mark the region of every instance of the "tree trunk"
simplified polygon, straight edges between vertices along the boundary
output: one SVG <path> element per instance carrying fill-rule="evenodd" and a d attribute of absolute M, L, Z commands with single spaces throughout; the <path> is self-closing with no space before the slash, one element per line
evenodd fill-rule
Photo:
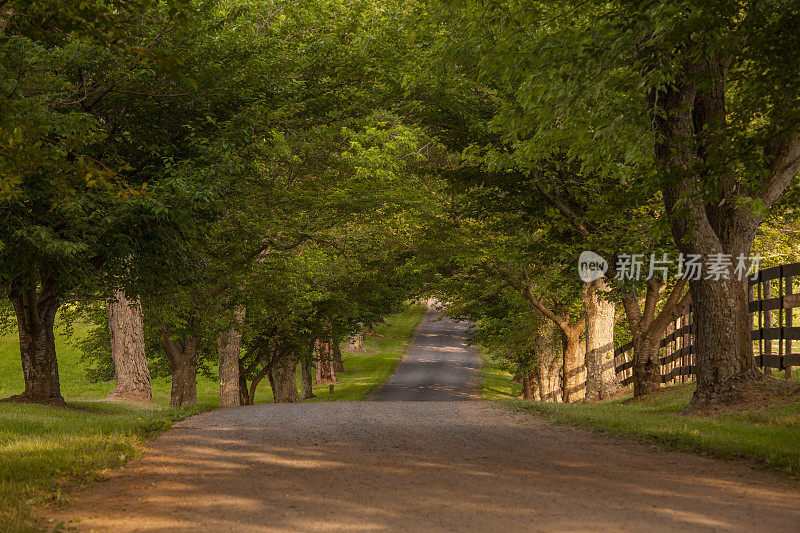
<path fill-rule="evenodd" d="M 342 354 L 340 347 L 340 342 L 334 339 L 332 343 L 332 361 L 333 369 L 335 373 L 345 372 L 343 363 Z"/>
<path fill-rule="evenodd" d="M 769 119 L 778 128 L 761 147 L 754 145 L 754 154 L 763 149 L 765 163 L 758 175 L 737 175 L 733 165 L 720 165 L 721 157 L 729 142 L 726 106 L 726 88 L 730 51 L 688 40 L 682 53 L 683 62 L 673 82 L 649 90 L 648 99 L 652 112 L 651 126 L 656 134 L 654 154 L 661 167 L 661 191 L 676 245 L 682 254 L 700 254 L 703 264 L 708 265 L 710 258 L 724 254 L 734 259 L 750 254 L 752 243 L 762 219 L 764 210 L 771 208 L 800 169 L 800 133 L 788 107 L 776 106 Z M 753 360 L 746 282 L 733 275 L 731 279 L 690 279 L 690 290 L 694 308 L 697 386 L 689 407 L 693 409 L 712 403 L 723 403 L 737 394 L 748 382 L 764 378 L 754 367 Z M 764 209 L 754 210 L 752 201 L 758 201 Z M 706 195 L 699 192 L 709 190 L 709 183 L 715 184 Z"/>
<path fill-rule="evenodd" d="M 592 283 L 585 283 L 583 287 L 583 300 L 586 319 L 586 347 L 585 362 L 587 379 L 586 380 L 585 401 L 596 401 L 611 397 L 619 390 L 620 382 L 616 375 L 614 361 L 614 331 L 616 315 L 614 302 L 605 299 L 603 295 L 610 290 L 602 278 Z"/>
<path fill-rule="evenodd" d="M 56 286 L 44 286 L 40 295 L 33 286 L 25 287 L 12 286 L 10 297 L 14 307 L 17 321 L 21 359 L 23 370 L 25 389 L 23 393 L 8 399 L 12 401 L 28 402 L 61 405 L 66 404 L 61 394 L 54 336 L 54 322 L 60 303 L 56 294 Z"/>
<path fill-rule="evenodd" d="M 297 387 L 296 374 L 297 363 L 294 358 L 289 357 L 272 365 L 269 372 L 269 380 L 273 393 L 274 403 L 295 403 L 299 402 Z"/>
<path fill-rule="evenodd" d="M 569 403 L 575 403 L 583 400 L 586 392 L 586 376 L 584 363 L 585 359 L 584 350 L 580 337 L 580 327 L 575 325 L 562 331 L 563 351 L 563 401 Z"/>
<path fill-rule="evenodd" d="M 535 399 L 534 390 L 531 377 L 532 372 L 527 370 L 522 372 L 522 377 L 523 399 L 530 400 Z"/>
<path fill-rule="evenodd" d="M 197 397 L 196 366 L 200 339 L 188 333 L 182 339 L 174 339 L 170 331 L 166 326 L 162 324 L 162 345 L 170 363 L 172 382 L 170 407 L 179 407 L 196 404 Z M 189 326 L 196 325 L 196 319 L 189 319 Z"/>
<path fill-rule="evenodd" d="M 318 356 L 316 371 L 316 379 L 315 386 L 330 384 L 337 382 L 335 374 L 335 370 L 332 363 L 332 352 L 330 342 L 319 340 L 317 344 Z"/>
<path fill-rule="evenodd" d="M 534 348 L 537 358 L 538 371 L 537 376 L 538 395 L 541 401 L 560 403 L 562 399 L 561 370 L 563 366 L 560 347 L 561 339 L 556 333 L 555 325 L 550 320 L 544 320 L 538 328 L 538 333 Z"/>
<path fill-rule="evenodd" d="M 662 334 L 657 335 L 659 336 L 643 334 L 634 336 L 633 345 L 633 371 L 634 397 L 640 397 L 658 391 L 661 385 L 661 364 L 659 360 L 659 347 Z"/>
<path fill-rule="evenodd" d="M 301 367 L 301 400 L 304 400 L 314 398 L 313 389 L 314 371 L 313 364 L 309 361 L 301 361 L 300 365 Z"/>
<path fill-rule="evenodd" d="M 751 335 L 751 323 L 746 286 L 746 279 L 743 284 L 736 280 L 700 280 L 690 282 L 696 327 L 694 344 L 695 348 L 697 371 L 696 378 L 697 386 L 692 401 L 694 405 L 714 401 L 723 400 L 740 389 L 744 382 L 762 377 L 754 365 Z"/>
<path fill-rule="evenodd" d="M 349 338 L 344 351 L 356 353 L 361 353 L 366 351 L 364 344 L 364 338 L 363 325 L 360 325 L 361 329 L 356 333 Z"/>
<path fill-rule="evenodd" d="M 152 403 L 152 397 L 151 378 L 145 352 L 145 344 L 141 303 L 138 298 L 132 301 L 128 300 L 123 290 L 116 290 L 113 297 L 106 301 L 111 343 L 111 355 L 114 362 L 116 382 L 114 389 L 106 398 L 126 401 Z"/>
<path fill-rule="evenodd" d="M 241 359 L 239 359 L 238 364 L 238 380 L 239 384 L 238 388 L 239 392 L 239 405 L 249 405 L 248 401 L 250 397 L 249 392 L 247 381 L 247 374 L 245 370 L 244 365 Z"/>
<path fill-rule="evenodd" d="M 240 386 L 240 364 L 241 334 L 237 327 L 232 327 L 218 335 L 217 343 L 219 362 L 220 398 L 220 407 L 231 407 L 242 405 L 241 401 Z"/>
<path fill-rule="evenodd" d="M 661 364 L 659 360 L 660 343 L 669 325 L 677 314 L 683 313 L 690 300 L 688 292 L 684 294 L 686 279 L 681 279 L 676 281 L 668 297 L 661 307 L 661 311 L 657 313 L 660 295 L 664 285 L 653 281 L 648 284 L 642 311 L 638 299 L 634 293 L 625 294 L 622 301 L 632 335 L 633 355 L 633 366 L 632 371 L 634 387 L 634 397 L 639 397 L 659 390 L 661 385 Z"/>

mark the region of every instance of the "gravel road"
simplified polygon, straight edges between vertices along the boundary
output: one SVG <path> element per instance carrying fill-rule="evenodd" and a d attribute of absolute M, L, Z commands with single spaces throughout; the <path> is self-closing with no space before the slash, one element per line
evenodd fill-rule
<path fill-rule="evenodd" d="M 451 401 L 468 397 L 477 364 L 474 353 L 463 350 L 463 326 L 447 321 L 436 322 L 430 313 L 415 336 L 415 345 L 393 379 L 375 397 L 387 401 L 268 405 L 220 410 L 193 417 L 150 442 L 142 457 L 110 475 L 110 480 L 70 495 L 71 505 L 50 511 L 48 516 L 83 531 L 321 531 L 665 531 L 684 530 L 733 531 L 800 531 L 800 492 L 796 483 L 745 461 L 722 461 L 596 435 L 581 429 L 554 426 L 536 418 L 512 414 L 481 401 Z"/>
<path fill-rule="evenodd" d="M 478 397 L 476 378 L 481 365 L 481 360 L 475 349 L 465 345 L 466 337 L 465 326 L 443 317 L 439 311 L 429 311 L 418 328 L 412 346 L 403 358 L 395 372 L 382 388 L 375 392 L 371 399 L 375 401 L 455 401 Z"/>

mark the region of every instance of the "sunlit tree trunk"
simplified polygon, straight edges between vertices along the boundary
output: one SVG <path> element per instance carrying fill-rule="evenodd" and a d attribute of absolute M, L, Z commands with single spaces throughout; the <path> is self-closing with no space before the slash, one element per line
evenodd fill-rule
<path fill-rule="evenodd" d="M 585 385 L 586 379 L 584 346 L 581 340 L 581 328 L 577 326 L 573 326 L 562 329 L 563 354 L 563 389 L 562 396 L 564 401 L 568 403 L 572 403 L 584 400 L 586 389 Z"/>
<path fill-rule="evenodd" d="M 325 385 L 334 383 L 337 381 L 333 364 L 333 356 L 331 346 L 328 339 L 320 339 L 317 344 L 318 357 L 316 371 L 316 380 L 315 385 Z"/>
<path fill-rule="evenodd" d="M 111 344 L 111 355 L 114 363 L 116 382 L 114 390 L 108 395 L 109 399 L 147 403 L 152 402 L 151 378 L 146 357 L 142 308 L 139 299 L 129 300 L 123 291 L 118 290 L 106 302 Z"/>
<path fill-rule="evenodd" d="M 584 283 L 583 290 L 583 301 L 586 320 L 586 352 L 585 356 L 586 376 L 586 386 L 585 401 L 596 401 L 611 397 L 619 390 L 620 384 L 615 371 L 614 358 L 614 330 L 616 318 L 616 307 L 614 302 L 603 297 L 611 290 L 601 278 L 592 283 Z"/>
<path fill-rule="evenodd" d="M 364 344 L 364 339 L 363 324 L 359 324 L 359 331 L 351 336 L 348 340 L 345 351 L 357 353 L 366 351 Z"/>
<path fill-rule="evenodd" d="M 217 344 L 219 360 L 220 402 L 220 407 L 231 407 L 241 405 L 240 384 L 240 356 L 242 335 L 239 330 L 240 326 L 234 326 L 222 332 L 217 339 Z M 244 309 L 236 310 L 236 323 L 241 324 L 244 318 Z"/>
<path fill-rule="evenodd" d="M 534 345 L 534 350 L 536 355 L 538 372 L 536 374 L 539 400 L 556 403 L 562 401 L 561 371 L 563 367 L 561 348 L 561 338 L 558 334 L 554 322 L 544 319 L 537 329 L 537 335 Z"/>

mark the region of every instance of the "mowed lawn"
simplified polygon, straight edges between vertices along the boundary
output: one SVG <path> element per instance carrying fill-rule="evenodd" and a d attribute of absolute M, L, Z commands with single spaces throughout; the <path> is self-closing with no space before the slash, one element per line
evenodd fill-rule
<path fill-rule="evenodd" d="M 113 388 L 113 382 L 90 383 L 78 352 L 60 332 L 57 339 L 61 385 L 68 407 L 54 407 L 0 403 L 0 531 L 39 531 L 42 526 L 34 521 L 31 512 L 37 504 L 61 499 L 62 488 L 95 480 L 107 469 L 118 467 L 138 453 L 144 440 L 169 427 L 173 421 L 218 407 L 218 383 L 214 380 L 198 375 L 198 402 L 196 406 L 179 409 L 168 409 L 170 386 L 169 378 L 156 378 L 153 383 L 156 406 L 148 409 L 101 401 Z M 316 398 L 311 401 L 359 400 L 380 386 L 389 376 L 406 349 L 414 330 L 422 318 L 424 307 L 415 306 L 388 318 L 386 325 L 376 327 L 377 337 L 365 337 L 366 353 L 352 354 L 345 352 L 343 356 L 346 372 L 340 375 L 332 396 L 327 386 L 315 389 Z M 5 397 L 21 392 L 23 387 L 17 339 L 12 335 L 0 338 L 0 396 Z M 265 380 L 256 397 L 257 404 L 272 402 L 271 392 Z"/>
<path fill-rule="evenodd" d="M 482 391 L 484 399 L 494 400 L 512 410 L 543 416 L 557 423 L 585 426 L 602 433 L 624 436 L 651 442 L 657 442 L 673 448 L 705 453 L 724 458 L 747 458 L 754 459 L 772 468 L 800 477 L 800 400 L 796 397 L 787 399 L 783 405 L 744 414 L 729 414 L 713 416 L 689 416 L 680 413 L 688 404 L 694 389 L 692 383 L 664 388 L 660 393 L 634 401 L 626 401 L 631 395 L 611 400 L 588 404 L 561 404 L 527 401 L 516 397 L 521 388 L 510 382 L 511 375 L 499 368 L 495 362 L 487 357 L 482 375 Z"/>

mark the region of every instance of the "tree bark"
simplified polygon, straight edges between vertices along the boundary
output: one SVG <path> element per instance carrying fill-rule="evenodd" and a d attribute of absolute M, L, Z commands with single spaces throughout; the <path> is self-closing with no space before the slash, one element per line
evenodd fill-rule
<path fill-rule="evenodd" d="M 301 361 L 301 399 L 304 400 L 314 398 L 313 390 L 314 370 L 313 364 L 309 361 Z"/>
<path fill-rule="evenodd" d="M 220 402 L 220 407 L 230 407 L 242 405 L 240 390 L 240 354 L 242 337 L 238 327 L 232 327 L 222 332 L 217 339 L 217 344 L 219 360 Z M 244 310 L 236 310 L 236 320 L 240 325 L 244 318 Z"/>
<path fill-rule="evenodd" d="M 179 407 L 196 404 L 197 397 L 196 368 L 200 339 L 189 333 L 178 339 L 173 338 L 172 332 L 162 323 L 162 345 L 170 363 L 172 382 L 170 407 Z M 189 326 L 196 326 L 198 321 L 190 317 Z"/>
<path fill-rule="evenodd" d="M 560 403 L 562 399 L 561 370 L 563 365 L 560 347 L 561 339 L 556 331 L 555 324 L 548 320 L 543 320 L 539 327 L 534 349 L 536 354 L 538 371 L 536 375 L 537 379 L 538 394 L 541 401 Z"/>
<path fill-rule="evenodd" d="M 62 405 L 66 403 L 60 392 L 59 374 L 55 348 L 54 329 L 55 318 L 60 305 L 55 283 L 43 283 L 42 291 L 37 293 L 34 283 L 27 286 L 12 285 L 10 296 L 15 312 L 18 328 L 19 342 L 25 389 L 23 393 L 8 399 L 14 401 Z"/>
<path fill-rule="evenodd" d="M 530 400 L 536 399 L 535 397 L 532 376 L 532 372 L 528 370 L 522 371 L 522 377 L 523 399 Z"/>
<path fill-rule="evenodd" d="M 332 345 L 332 361 L 333 369 L 335 373 L 345 372 L 343 363 L 342 354 L 339 341 L 333 338 Z"/>
<path fill-rule="evenodd" d="M 694 342 L 696 356 L 697 372 L 696 377 L 697 387 L 692 400 L 694 404 L 723 400 L 738 390 L 744 382 L 761 377 L 754 364 L 751 335 L 752 326 L 748 306 L 746 283 L 739 283 L 735 280 L 708 281 L 690 281 L 694 311 L 693 316 L 696 326 Z M 730 346 L 729 350 L 719 349 Z"/>
<path fill-rule="evenodd" d="M 585 283 L 583 287 L 583 301 L 586 319 L 586 352 L 585 356 L 586 376 L 586 384 L 585 401 L 597 401 L 611 397 L 619 390 L 620 384 L 615 371 L 614 358 L 614 330 L 616 318 L 616 305 L 602 296 L 611 290 L 602 278 L 592 283 Z"/>
<path fill-rule="evenodd" d="M 331 384 L 337 382 L 334 368 L 332 362 L 333 357 L 331 347 L 329 340 L 320 339 L 317 343 L 318 356 L 316 370 L 316 379 L 315 386 Z"/>
<path fill-rule="evenodd" d="M 297 362 L 293 357 L 289 357 L 272 365 L 269 372 L 269 380 L 273 393 L 274 403 L 295 403 L 299 402 L 297 387 L 296 374 Z"/>
<path fill-rule="evenodd" d="M 571 403 L 582 401 L 585 397 L 586 389 L 585 385 L 586 381 L 584 346 L 580 339 L 581 333 L 581 327 L 574 325 L 572 327 L 562 328 L 563 356 L 563 390 L 562 394 L 564 402 Z"/>
<path fill-rule="evenodd" d="M 145 345 L 142 308 L 139 299 L 128 300 L 123 290 L 117 290 L 112 298 L 107 299 L 106 303 L 111 343 L 111 355 L 114 362 L 116 382 L 115 388 L 106 398 L 110 399 L 137 402 L 152 403 L 151 377 L 145 352 Z"/>
<path fill-rule="evenodd" d="M 666 300 L 661 307 L 661 312 L 657 312 L 662 285 L 654 281 L 648 284 L 642 310 L 636 296 L 632 294 L 625 295 L 622 300 L 623 305 L 632 335 L 633 353 L 633 371 L 634 397 L 639 397 L 659 390 L 661 386 L 661 364 L 659 358 L 660 343 L 671 320 L 689 304 L 690 298 L 689 293 L 684 291 L 687 283 L 685 279 L 678 279 Z"/>

